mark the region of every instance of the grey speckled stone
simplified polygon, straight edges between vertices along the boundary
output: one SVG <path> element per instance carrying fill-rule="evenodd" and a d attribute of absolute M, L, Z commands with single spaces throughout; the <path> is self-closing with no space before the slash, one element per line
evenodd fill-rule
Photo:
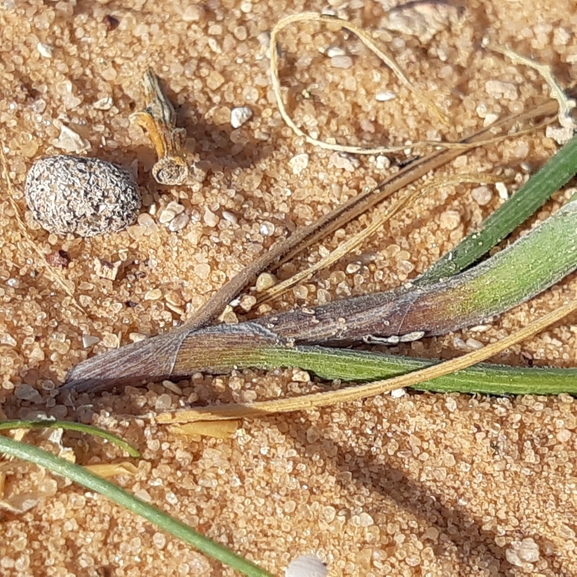
<path fill-rule="evenodd" d="M 70 233 L 85 237 L 120 231 L 134 222 L 141 207 L 141 199 L 137 186 L 128 171 L 109 162 L 96 158 L 59 155 L 37 160 L 32 166 L 27 176 L 25 191 L 27 203 L 35 218 L 47 231 L 63 235 Z"/>

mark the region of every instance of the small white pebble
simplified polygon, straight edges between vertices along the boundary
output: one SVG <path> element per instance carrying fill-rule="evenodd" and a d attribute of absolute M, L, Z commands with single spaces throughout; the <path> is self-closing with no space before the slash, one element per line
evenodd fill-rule
<path fill-rule="evenodd" d="M 325 55 L 330 58 L 336 57 L 339 56 L 344 56 L 348 53 L 341 47 L 337 46 L 330 46 L 325 50 Z"/>
<path fill-rule="evenodd" d="M 485 116 L 483 123 L 483 127 L 487 127 L 493 124 L 499 119 L 499 115 L 492 113 L 490 113 Z"/>
<path fill-rule="evenodd" d="M 86 349 L 98 343 L 100 340 L 98 337 L 90 335 L 83 335 L 82 338 L 82 345 L 84 349 Z"/>
<path fill-rule="evenodd" d="M 453 230 L 457 228 L 461 223 L 461 215 L 459 212 L 452 210 L 448 210 L 441 214 L 440 220 L 440 224 L 441 228 L 448 230 Z"/>
<path fill-rule="evenodd" d="M 492 192 L 488 186 L 480 186 L 475 188 L 471 192 L 471 196 L 479 206 L 485 206 L 491 201 L 492 197 Z"/>
<path fill-rule="evenodd" d="M 166 410 L 170 408 L 172 404 L 172 399 L 169 394 L 165 393 L 159 396 L 156 400 L 155 407 L 156 410 Z"/>
<path fill-rule="evenodd" d="M 238 224 L 238 217 L 233 213 L 226 210 L 222 212 L 222 217 L 227 221 L 234 225 Z"/>
<path fill-rule="evenodd" d="M 262 292 L 270 288 L 275 285 L 277 281 L 276 277 L 272 274 L 267 272 L 264 272 L 259 275 L 256 281 L 255 286 L 257 293 Z"/>
<path fill-rule="evenodd" d="M 296 155 L 290 159 L 288 163 L 292 170 L 293 174 L 298 175 L 302 173 L 307 167 L 309 162 L 309 155 L 305 153 Z"/>
<path fill-rule="evenodd" d="M 360 270 L 361 266 L 359 263 L 349 263 L 346 268 L 346 273 L 349 274 L 354 274 Z"/>
<path fill-rule="evenodd" d="M 206 225 L 212 228 L 216 227 L 218 223 L 221 219 L 207 207 L 206 206 L 205 211 L 203 216 L 203 220 Z"/>
<path fill-rule="evenodd" d="M 521 541 L 520 545 L 517 550 L 517 555 L 521 561 L 529 563 L 533 563 L 539 560 L 540 556 L 539 546 L 537 544 L 532 538 L 526 538 Z"/>
<path fill-rule="evenodd" d="M 158 219 L 159 223 L 163 224 L 167 224 L 168 223 L 174 219 L 176 215 L 172 210 L 165 208 L 160 214 Z"/>
<path fill-rule="evenodd" d="M 327 577 L 328 571 L 326 564 L 321 561 L 318 557 L 311 555 L 304 555 L 293 560 L 288 566 L 285 573 L 285 577 Z"/>
<path fill-rule="evenodd" d="M 100 99 L 93 103 L 93 108 L 100 110 L 106 111 L 111 109 L 113 105 L 113 99 L 110 97 L 104 97 Z"/>
<path fill-rule="evenodd" d="M 574 131 L 574 127 L 570 126 L 565 127 L 551 126 L 546 127 L 546 136 L 554 140 L 557 144 L 562 145 L 566 144 L 573 136 Z"/>
<path fill-rule="evenodd" d="M 508 562 L 512 565 L 515 566 L 520 567 L 524 564 L 523 563 L 519 557 L 517 551 L 513 549 L 506 549 L 505 553 L 505 557 Z"/>
<path fill-rule="evenodd" d="M 172 232 L 178 232 L 184 229 L 189 222 L 190 218 L 186 213 L 181 213 L 172 220 L 169 225 L 169 230 Z"/>
<path fill-rule="evenodd" d="M 553 44 L 559 46 L 566 46 L 571 38 L 572 34 L 567 28 L 555 26 L 553 33 Z"/>
<path fill-rule="evenodd" d="M 133 342 L 138 342 L 146 339 L 148 337 L 142 333 L 132 332 L 128 335 L 130 341 Z"/>
<path fill-rule="evenodd" d="M 503 200 L 507 200 L 509 197 L 509 195 L 507 187 L 504 183 L 500 182 L 499 182 L 495 184 L 495 187 L 498 193 L 500 198 Z"/>
<path fill-rule="evenodd" d="M 375 167 L 379 170 L 384 170 L 389 168 L 391 164 L 390 160 L 387 156 L 381 155 L 380 155 L 376 157 L 375 162 Z"/>
<path fill-rule="evenodd" d="M 245 107 L 237 107 L 232 109 L 231 114 L 231 126 L 236 129 L 240 127 L 246 123 L 253 115 L 252 111 L 249 107 L 243 106 Z"/>
<path fill-rule="evenodd" d="M 274 224 L 264 221 L 260 226 L 259 230 L 262 235 L 267 236 L 271 236 L 274 234 L 275 228 Z"/>
<path fill-rule="evenodd" d="M 15 347 L 17 344 L 17 342 L 12 335 L 5 333 L 4 333 L 0 335 L 0 344 Z"/>
<path fill-rule="evenodd" d="M 162 291 L 159 289 L 152 289 L 148 291 L 147 291 L 144 296 L 144 300 L 159 300 L 162 296 Z"/>
<path fill-rule="evenodd" d="M 293 371 L 292 380 L 296 382 L 301 382 L 305 383 L 311 381 L 310 376 L 308 372 L 303 370 L 298 369 Z"/>
<path fill-rule="evenodd" d="M 494 98 L 498 100 L 502 98 L 508 100 L 517 100 L 518 96 L 517 88 L 514 84 L 500 81 L 496 80 L 490 80 L 485 83 L 485 89 L 487 93 Z"/>
<path fill-rule="evenodd" d="M 397 388 L 399 389 L 395 389 L 390 392 L 390 396 L 394 398 L 400 398 L 406 395 L 406 390 L 403 388 Z"/>
<path fill-rule="evenodd" d="M 353 172 L 360 164 L 359 160 L 349 155 L 337 152 L 333 152 L 329 158 L 329 166 L 332 166 L 336 168 L 345 170 L 349 172 Z"/>
<path fill-rule="evenodd" d="M 246 312 L 248 312 L 253 308 L 257 301 L 256 297 L 252 295 L 243 295 L 240 299 L 239 303 L 239 307 L 245 311 Z"/>
<path fill-rule="evenodd" d="M 76 132 L 64 125 L 62 125 L 58 138 L 53 140 L 52 143 L 56 148 L 63 150 L 68 153 L 78 153 L 90 149 L 90 143 L 84 139 Z"/>
<path fill-rule="evenodd" d="M 397 96 L 396 92 L 390 91 L 381 91 L 376 94 L 376 100 L 380 102 L 384 102 L 389 101 L 396 98 Z"/>
<path fill-rule="evenodd" d="M 37 49 L 41 56 L 45 58 L 49 59 L 53 57 L 54 49 L 52 46 L 39 42 L 37 45 Z"/>
<path fill-rule="evenodd" d="M 456 400 L 452 397 L 447 397 L 445 401 L 445 403 L 446 407 L 449 412 L 453 412 L 457 409 L 457 405 Z"/>
<path fill-rule="evenodd" d="M 334 68 L 344 69 L 348 69 L 352 67 L 353 61 L 350 56 L 335 56 L 331 58 L 331 66 Z"/>
<path fill-rule="evenodd" d="M 472 338 L 468 338 L 465 343 L 468 349 L 473 350 L 479 350 L 483 348 L 484 347 L 483 343 L 482 343 L 476 339 Z"/>

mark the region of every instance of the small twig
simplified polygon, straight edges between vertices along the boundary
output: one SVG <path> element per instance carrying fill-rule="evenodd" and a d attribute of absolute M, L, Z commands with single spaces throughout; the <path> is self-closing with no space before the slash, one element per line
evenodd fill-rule
<path fill-rule="evenodd" d="M 483 174 L 479 175 L 458 175 L 435 182 L 420 189 L 409 191 L 400 198 L 389 208 L 375 218 L 358 233 L 340 245 L 330 253 L 306 269 L 277 284 L 263 292 L 257 302 L 258 305 L 278 297 L 297 284 L 309 278 L 317 272 L 328 267 L 359 247 L 394 215 L 411 204 L 418 196 L 423 197 L 436 188 L 468 182 L 501 182 L 502 178 Z"/>
<path fill-rule="evenodd" d="M 558 118 L 561 126 L 573 131 L 577 129 L 577 125 L 571 114 L 572 109 L 576 107 L 576 101 L 568 97 L 555 78 L 549 65 L 543 64 L 519 54 L 509 48 L 503 48 L 491 45 L 490 49 L 507 57 L 514 63 L 519 63 L 534 69 L 541 75 L 550 88 L 551 95 L 559 104 Z"/>

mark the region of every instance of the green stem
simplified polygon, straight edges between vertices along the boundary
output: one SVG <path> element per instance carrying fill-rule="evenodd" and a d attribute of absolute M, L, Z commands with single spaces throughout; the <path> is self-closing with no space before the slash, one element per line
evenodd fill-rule
<path fill-rule="evenodd" d="M 121 438 L 109 432 L 94 426 L 74 422 L 55 420 L 7 420 L 5 421 L 0 421 L 0 430 L 5 430 L 29 428 L 61 428 L 67 430 L 77 431 L 95 436 L 100 437 L 116 445 L 126 451 L 131 457 L 140 458 L 140 453 L 137 449 Z"/>
<path fill-rule="evenodd" d="M 524 186 L 485 220 L 482 230 L 469 235 L 456 247 L 440 259 L 414 282 L 419 284 L 435 282 L 440 279 L 452 276 L 472 264 L 508 235 L 528 218 L 577 173 L 577 137 L 574 137 L 534 175 L 530 178 Z"/>
<path fill-rule="evenodd" d="M 272 577 L 272 575 L 223 546 L 218 544 L 197 532 L 190 527 L 132 495 L 110 482 L 88 471 L 82 467 L 71 463 L 46 451 L 33 446 L 0 436 L 0 452 L 44 467 L 56 474 L 66 477 L 90 490 L 99 493 L 123 507 L 155 524 L 160 528 L 191 545 L 203 553 L 232 567 L 245 575 L 252 577 Z"/>
<path fill-rule="evenodd" d="M 299 347 L 291 348 L 282 347 L 262 349 L 258 368 L 271 369 L 281 366 L 296 367 L 309 371 L 326 380 L 339 379 L 345 381 L 367 381 L 384 379 L 415 371 L 439 363 L 437 361 L 371 352 L 346 350 L 323 347 Z M 419 383 L 411 388 L 435 392 L 451 392 L 489 394 L 501 395 L 506 394 L 577 394 L 577 368 L 565 369 L 543 368 L 521 368 L 482 363 L 473 367 L 429 381 Z M 254 361 L 250 366 L 255 366 Z"/>

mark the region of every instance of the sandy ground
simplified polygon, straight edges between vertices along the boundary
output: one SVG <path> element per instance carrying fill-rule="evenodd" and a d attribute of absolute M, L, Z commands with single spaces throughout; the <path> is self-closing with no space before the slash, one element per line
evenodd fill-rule
<path fill-rule="evenodd" d="M 314 24 L 300 24 L 282 33 L 282 78 L 288 110 L 303 129 L 326 140 L 372 146 L 443 137 L 457 140 L 499 117 L 528 109 L 549 96 L 539 75 L 480 47 L 483 36 L 551 65 L 562 86 L 569 86 L 577 70 L 577 6 L 570 0 L 477 0 L 423 10 L 425 26 L 420 32 L 414 17 L 402 31 L 386 31 L 386 12 L 395 2 L 258 2 L 227 0 L 196 5 L 175 1 L 48 2 L 3 0 L 0 6 L 0 136 L 14 190 L 2 179 L 0 203 L 0 404 L 8 418 L 46 415 L 97 424 L 123 435 L 144 450 L 136 475 L 115 478 L 121 485 L 280 576 L 291 558 L 312 552 L 328 563 L 331 575 L 577 575 L 576 499 L 577 413 L 572 397 L 496 398 L 406 393 L 307 413 L 244 422 L 232 439 L 178 438 L 141 415 L 208 401 L 252 401 L 323 387 L 298 370 L 248 371 L 216 378 L 200 374 L 176 387 L 158 384 L 61 403 L 56 392 L 68 369 L 86 357 L 177 326 L 221 285 L 275 242 L 391 173 L 408 155 L 344 157 L 308 145 L 283 124 L 270 89 L 266 48 L 270 29 L 282 16 L 305 10 L 329 10 L 374 32 L 411 79 L 451 117 L 452 128 L 445 129 L 354 37 Z M 1 511 L 0 574 L 8 576 L 230 575 L 234 574 L 98 496 L 23 465 L 7 475 L 3 502 L 26 512 Z M 503 202 L 494 186 L 464 185 L 440 187 L 389 223 L 355 255 L 297 288 L 271 307 L 277 310 L 395 287 L 424 270 Z M 33 220 L 24 200 L 24 177 L 35 157 L 76 151 L 118 163 L 136 172 L 145 207 L 136 223 L 121 233 L 85 239 L 48 234 Z M 178 187 L 156 185 L 149 171 L 156 158 L 147 135 L 128 118 L 144 104 L 140 79 L 149 66 L 162 78 L 188 136 L 186 148 L 195 167 L 189 183 Z M 445 359 L 504 336 L 575 294 L 574 277 L 497 320 L 483 334 L 470 331 L 393 348 L 394 352 Z M 438 172 L 435 178 L 480 172 L 522 174 L 535 170 L 559 148 L 542 131 L 468 153 Z M 577 366 L 575 328 L 571 318 L 498 358 L 503 362 Z M 75 434 L 63 435 L 80 464 L 122 461 L 123 455 L 108 444 Z M 368 222 L 369 214 L 326 239 L 279 273 L 282 278 L 314 261 Z M 184 226 L 175 232 L 160 218 L 170 201 L 184 206 Z M 230 127 L 231 109 L 248 105 L 254 116 L 237 130 Z M 63 268 L 49 254 L 66 250 L 71 262 Z M 63 125 L 79 135 L 72 142 L 60 136 Z M 537 216 L 544 219 L 559 202 L 551 202 Z M 398 97 L 380 103 L 388 90 Z M 29 441 L 48 442 L 30 433 Z"/>

